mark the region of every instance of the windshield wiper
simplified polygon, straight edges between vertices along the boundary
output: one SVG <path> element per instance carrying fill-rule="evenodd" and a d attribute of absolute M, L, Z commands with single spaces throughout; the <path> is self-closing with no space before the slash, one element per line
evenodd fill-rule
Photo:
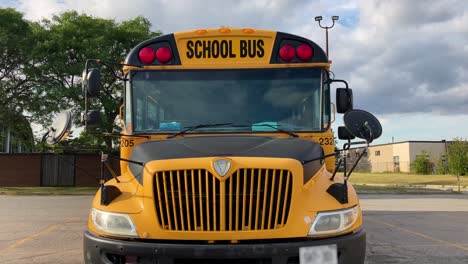
<path fill-rule="evenodd" d="M 174 138 L 174 137 L 185 134 L 187 132 L 196 130 L 202 128 L 216 127 L 223 126 L 231 125 L 234 123 L 215 123 L 213 124 L 200 124 L 195 126 L 185 127 L 185 129 L 173 134 L 170 135 L 166 138 L 169 139 Z"/>
<path fill-rule="evenodd" d="M 233 125 L 233 127 L 245 127 L 260 126 L 269 127 L 274 129 L 280 132 L 286 133 L 287 134 L 291 136 L 296 138 L 300 136 L 299 135 L 291 131 L 285 130 L 280 128 L 276 125 L 266 124 L 255 124 L 247 125 L 241 124 L 239 125 Z"/>

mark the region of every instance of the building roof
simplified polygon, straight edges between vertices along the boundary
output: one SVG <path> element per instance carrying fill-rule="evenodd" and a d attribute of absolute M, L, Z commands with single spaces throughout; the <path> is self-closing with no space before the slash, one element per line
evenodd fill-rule
<path fill-rule="evenodd" d="M 404 141 L 389 143 L 378 144 L 374 145 L 370 145 L 370 147 L 380 146 L 389 145 L 393 145 L 405 143 L 450 143 L 450 141 L 443 140 L 437 141 L 422 141 L 414 140 L 410 140 L 408 141 Z"/>
<path fill-rule="evenodd" d="M 382 146 L 393 145 L 405 143 L 450 143 L 453 141 L 440 140 L 442 141 L 422 141 L 414 140 L 410 140 L 408 141 L 403 141 L 390 143 L 386 143 L 373 145 L 369 145 L 369 147 L 375 147 Z M 364 146 L 360 146 L 362 147 L 353 147 L 349 149 L 361 149 L 366 147 Z"/>

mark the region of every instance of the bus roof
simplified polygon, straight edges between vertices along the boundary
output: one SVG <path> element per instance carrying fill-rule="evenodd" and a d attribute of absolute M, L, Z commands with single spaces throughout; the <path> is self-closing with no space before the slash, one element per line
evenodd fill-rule
<path fill-rule="evenodd" d="M 202 29 L 173 33 L 149 39 L 139 44 L 131 50 L 125 60 L 125 64 L 148 68 L 168 68 L 172 67 L 179 68 L 247 68 L 276 67 L 322 66 L 328 68 L 329 64 L 328 58 L 322 48 L 312 41 L 299 36 L 275 31 L 240 28 L 219 28 L 217 29 Z M 130 66 L 125 69 L 134 68 Z"/>

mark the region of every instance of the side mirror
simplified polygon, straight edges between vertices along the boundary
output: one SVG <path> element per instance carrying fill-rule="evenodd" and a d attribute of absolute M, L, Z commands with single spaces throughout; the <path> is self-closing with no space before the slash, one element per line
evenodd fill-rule
<path fill-rule="evenodd" d="M 379 138 L 382 133 L 382 127 L 380 123 L 375 116 L 363 110 L 356 109 L 352 110 L 346 112 L 344 116 L 344 123 L 346 128 L 350 134 L 354 136 L 366 140 L 369 144 L 375 139 Z"/>
<path fill-rule="evenodd" d="M 96 126 L 100 124 L 100 114 L 99 110 L 90 110 L 87 112 L 82 112 L 81 115 L 81 124 L 84 125 L 92 126 Z"/>
<path fill-rule="evenodd" d="M 353 109 L 353 96 L 352 89 L 342 88 L 337 88 L 336 91 L 336 102 L 337 112 L 340 113 L 345 113 L 348 111 Z"/>
<path fill-rule="evenodd" d="M 48 131 L 43 137 L 43 141 L 45 141 L 49 144 L 55 144 L 67 137 L 70 133 L 71 125 L 71 114 L 69 111 L 66 111 L 62 112 L 56 117 Z"/>
<path fill-rule="evenodd" d="M 100 88 L 100 70 L 97 68 L 92 68 L 87 71 L 85 70 L 83 71 L 82 80 L 82 92 L 84 97 L 89 97 L 94 98 L 99 96 Z"/>
<path fill-rule="evenodd" d="M 338 129 L 338 138 L 341 140 L 352 140 L 356 137 L 351 134 L 349 132 L 346 127 L 342 126 L 339 126 Z"/>

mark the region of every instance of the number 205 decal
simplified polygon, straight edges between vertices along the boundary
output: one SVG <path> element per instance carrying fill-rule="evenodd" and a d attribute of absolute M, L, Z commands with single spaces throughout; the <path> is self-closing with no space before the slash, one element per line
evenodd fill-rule
<path fill-rule="evenodd" d="M 122 139 L 120 145 L 122 147 L 133 147 L 134 145 L 134 140 Z"/>

